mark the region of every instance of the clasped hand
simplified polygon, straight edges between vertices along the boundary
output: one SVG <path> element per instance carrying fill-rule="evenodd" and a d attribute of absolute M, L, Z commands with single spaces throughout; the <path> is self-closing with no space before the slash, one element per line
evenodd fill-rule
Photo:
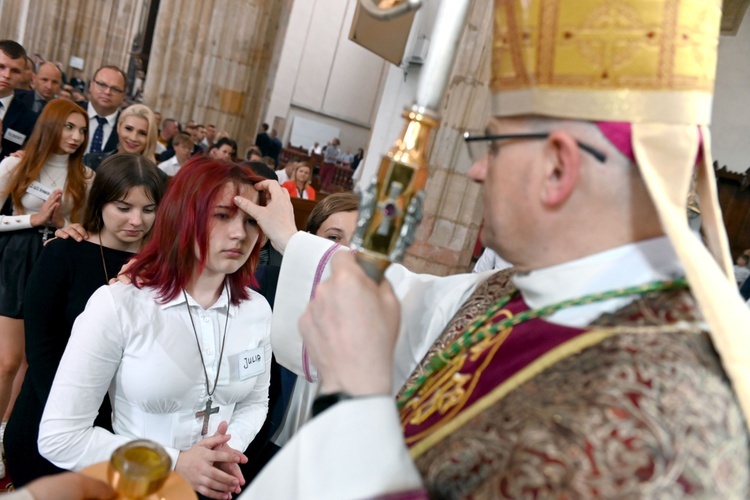
<path fill-rule="evenodd" d="M 65 223 L 64 218 L 60 212 L 62 197 L 62 192 L 59 188 L 58 190 L 53 191 L 44 203 L 38 213 L 31 215 L 30 220 L 32 226 L 35 227 L 47 225 L 51 225 L 55 227 L 63 227 Z"/>
<path fill-rule="evenodd" d="M 232 493 L 239 493 L 245 481 L 238 464 L 248 462 L 247 457 L 227 444 L 231 437 L 227 434 L 228 424 L 224 420 L 219 426 L 216 434 L 202 440 L 186 451 L 180 452 L 175 470 L 188 480 L 194 489 L 201 494 L 209 498 L 230 500 Z"/>

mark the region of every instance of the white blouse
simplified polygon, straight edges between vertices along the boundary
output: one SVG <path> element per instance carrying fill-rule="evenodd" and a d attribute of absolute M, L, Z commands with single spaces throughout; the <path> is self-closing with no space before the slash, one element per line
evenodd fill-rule
<path fill-rule="evenodd" d="M 11 231 L 31 228 L 31 215 L 39 212 L 45 201 L 40 195 L 29 194 L 28 190 L 21 199 L 21 204 L 24 208 L 25 214 L 15 214 L 11 216 L 0 216 L 0 231 Z M 60 155 L 52 154 L 41 170 L 37 181 L 51 191 L 58 189 L 64 190 L 67 178 L 69 155 Z M 3 194 L 7 190 L 16 166 L 21 162 L 20 158 L 9 156 L 0 162 L 0 209 L 8 197 Z M 86 174 L 85 182 L 87 190 L 90 189 L 94 176 L 94 172 L 85 166 Z M 70 208 L 63 196 L 62 213 L 68 226 L 69 222 Z"/>
<path fill-rule="evenodd" d="M 84 311 L 75 322 L 69 342 L 57 372 L 41 422 L 38 443 L 41 454 L 61 468 L 75 470 L 109 459 L 116 447 L 136 438 L 151 439 L 165 446 L 175 466 L 180 451 L 188 449 L 202 439 L 203 418 L 197 418 L 195 413 L 205 409 L 207 399 L 205 379 L 197 344 L 183 294 L 164 304 L 158 303 L 155 290 L 119 284 L 99 288 L 92 296 Z M 229 422 L 230 447 L 243 452 L 262 426 L 267 413 L 271 354 L 270 341 L 271 311 L 266 299 L 252 291 L 250 300 L 229 308 L 228 326 L 218 385 L 212 398 L 219 411 L 210 417 L 207 437 L 213 435 L 221 421 Z M 216 304 L 205 310 L 188 295 L 188 300 L 212 390 L 218 367 L 228 303 L 227 293 L 223 291 Z M 112 401 L 114 434 L 92 425 L 106 392 Z"/>

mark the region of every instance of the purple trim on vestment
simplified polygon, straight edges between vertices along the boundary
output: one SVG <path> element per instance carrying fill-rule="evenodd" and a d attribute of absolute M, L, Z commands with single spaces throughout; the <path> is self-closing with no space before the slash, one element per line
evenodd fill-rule
<path fill-rule="evenodd" d="M 310 297 L 310 301 L 314 298 L 316 290 L 321 280 L 324 269 L 331 257 L 340 246 L 339 244 L 335 244 L 325 252 L 318 264 L 313 282 Z M 312 377 L 310 373 L 308 353 L 305 345 L 303 341 L 302 352 L 302 363 L 305 377 L 308 382 L 313 382 Z"/>

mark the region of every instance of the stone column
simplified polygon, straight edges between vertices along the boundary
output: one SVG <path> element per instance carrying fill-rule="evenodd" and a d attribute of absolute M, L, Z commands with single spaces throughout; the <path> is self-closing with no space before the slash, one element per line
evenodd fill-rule
<path fill-rule="evenodd" d="M 240 155 L 246 146 L 254 141 L 259 117 L 272 81 L 270 74 L 272 65 L 277 63 L 278 55 L 277 47 L 283 38 L 292 0 L 205 0 L 198 2 L 183 0 L 161 0 L 144 89 L 145 103 L 162 113 L 163 118 L 171 117 L 181 121 L 193 119 L 200 123 L 216 125 L 217 131 L 225 131 L 240 142 Z"/>
<path fill-rule="evenodd" d="M 492 15 L 492 3 L 481 0 L 473 2 L 466 27 L 464 31 L 448 88 L 443 101 L 441 127 L 435 132 L 429 160 L 430 173 L 427 183 L 423 222 L 418 229 L 415 241 L 405 257 L 404 264 L 413 271 L 441 275 L 455 274 L 469 270 L 472 254 L 482 221 L 482 201 L 479 187 L 465 176 L 471 164 L 462 136 L 466 130 L 483 130 L 489 115 L 489 92 Z"/>
<path fill-rule="evenodd" d="M 35 0 L 30 2 L 24 30 L 23 40 L 19 40 L 29 53 L 40 53 L 45 59 L 62 62 L 68 76 L 80 76 L 87 80 L 92 76 L 94 70 L 105 64 L 114 64 L 126 70 L 131 44 L 138 28 L 143 7 L 148 5 L 149 0 Z M 0 33 L 5 33 L 4 37 L 16 39 L 22 31 L 18 25 L 23 4 L 26 0 L 3 1 L 0 13 Z M 84 58 L 84 71 L 79 74 L 67 65 L 71 55 Z"/>

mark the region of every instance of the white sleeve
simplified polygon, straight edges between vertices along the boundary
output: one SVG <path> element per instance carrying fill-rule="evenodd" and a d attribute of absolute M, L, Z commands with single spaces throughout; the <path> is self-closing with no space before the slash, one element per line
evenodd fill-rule
<path fill-rule="evenodd" d="M 298 434 L 278 452 L 240 497 L 245 500 L 257 498 L 336 499 L 369 498 L 390 493 L 421 490 L 421 478 L 405 446 L 395 403 L 390 396 L 355 398 L 342 402 L 327 410 L 307 424 Z"/>
<path fill-rule="evenodd" d="M 115 449 L 131 440 L 125 436 L 119 436 L 93 425 L 102 401 L 119 366 L 123 355 L 123 337 L 114 300 L 109 287 L 105 286 L 98 289 L 89 300 L 85 310 L 75 321 L 71 336 L 59 365 L 41 421 L 38 441 L 39 451 L 46 458 L 59 467 L 70 470 L 79 470 L 93 464 L 108 460 Z"/>
<path fill-rule="evenodd" d="M 8 197 L 5 193 L 9 186 L 14 168 L 22 161 L 18 158 L 9 156 L 0 162 L 0 208 L 2 208 Z M 0 232 L 13 231 L 31 228 L 31 214 L 20 214 L 9 216 L 0 216 Z"/>
<path fill-rule="evenodd" d="M 386 271 L 385 277 L 391 284 L 401 303 L 401 315 L 400 330 L 395 352 L 394 375 L 394 393 L 398 390 L 461 305 L 488 275 L 465 274 L 443 277 L 412 273 L 403 266 L 394 263 Z M 351 251 L 308 233 L 299 232 L 291 238 L 286 249 L 279 276 L 272 328 L 272 346 L 277 362 L 309 381 L 317 381 L 317 372 L 308 357 L 298 327 L 298 322 L 307 305 L 316 286 L 330 275 L 330 258 L 337 251 Z"/>
<path fill-rule="evenodd" d="M 305 232 L 297 232 L 289 241 L 285 250 L 278 281 L 276 297 L 280 298 L 275 302 L 271 333 L 271 345 L 277 362 L 307 380 L 317 380 L 317 375 L 309 363 L 297 323 L 311 298 L 312 292 L 322 280 L 330 274 L 329 261 L 333 254 L 339 250 L 349 251 L 346 247 L 334 244 L 329 240 L 315 236 Z"/>

